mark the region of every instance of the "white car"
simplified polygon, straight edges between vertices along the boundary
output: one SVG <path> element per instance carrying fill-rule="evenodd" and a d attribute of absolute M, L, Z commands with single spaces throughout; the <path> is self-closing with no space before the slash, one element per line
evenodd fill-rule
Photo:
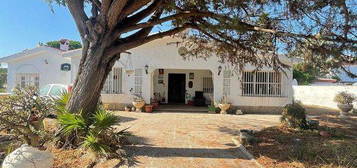
<path fill-rule="evenodd" d="M 351 85 L 353 86 L 357 86 L 357 82 L 356 82 Z"/>
<path fill-rule="evenodd" d="M 45 85 L 42 89 L 41 87 L 39 94 L 44 97 L 48 97 L 52 99 L 56 99 L 61 97 L 60 96 L 64 93 L 69 92 L 71 88 L 71 86 L 60 84 L 47 84 L 49 85 Z"/>

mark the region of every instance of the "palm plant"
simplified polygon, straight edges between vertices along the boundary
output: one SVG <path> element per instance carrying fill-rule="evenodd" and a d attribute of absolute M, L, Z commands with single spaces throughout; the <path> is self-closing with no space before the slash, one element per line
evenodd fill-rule
<path fill-rule="evenodd" d="M 67 107 L 66 109 L 67 104 L 70 99 L 71 95 L 69 92 L 63 92 L 59 98 L 55 100 L 55 109 L 57 113 L 58 114 L 63 113 L 67 111 Z"/>

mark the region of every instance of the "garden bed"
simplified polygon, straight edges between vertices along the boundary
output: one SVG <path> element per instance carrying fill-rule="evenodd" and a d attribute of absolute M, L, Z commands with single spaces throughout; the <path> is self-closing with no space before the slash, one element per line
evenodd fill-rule
<path fill-rule="evenodd" d="M 313 118 L 321 122 L 319 130 L 296 130 L 278 126 L 267 128 L 259 132 L 255 133 L 255 136 L 261 140 L 259 143 L 246 147 L 256 158 L 259 163 L 266 167 L 282 167 L 280 168 L 293 167 L 299 168 L 306 167 L 335 167 L 348 168 L 357 167 L 357 116 L 351 116 L 347 119 L 340 119 L 335 116 L 337 115 L 320 115 Z M 323 130 L 326 131 L 332 136 L 321 136 L 319 131 Z"/>

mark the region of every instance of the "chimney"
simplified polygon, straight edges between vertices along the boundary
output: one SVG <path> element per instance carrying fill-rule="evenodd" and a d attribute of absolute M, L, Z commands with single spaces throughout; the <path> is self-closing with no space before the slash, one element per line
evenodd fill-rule
<path fill-rule="evenodd" d="M 68 51 L 69 49 L 69 40 L 65 39 L 61 39 L 60 42 L 60 50 L 64 51 Z"/>

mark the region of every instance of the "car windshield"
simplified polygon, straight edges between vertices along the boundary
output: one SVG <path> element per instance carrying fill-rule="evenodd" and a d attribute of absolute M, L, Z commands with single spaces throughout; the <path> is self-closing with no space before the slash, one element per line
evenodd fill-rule
<path fill-rule="evenodd" d="M 61 96 L 61 94 L 62 94 L 66 91 L 64 87 L 60 86 L 58 86 L 54 85 L 51 90 L 49 94 L 50 96 L 57 97 Z"/>
<path fill-rule="evenodd" d="M 48 92 L 51 87 L 51 85 L 47 85 L 45 86 L 42 88 L 41 88 L 39 93 L 41 94 L 39 95 L 46 96 Z"/>

